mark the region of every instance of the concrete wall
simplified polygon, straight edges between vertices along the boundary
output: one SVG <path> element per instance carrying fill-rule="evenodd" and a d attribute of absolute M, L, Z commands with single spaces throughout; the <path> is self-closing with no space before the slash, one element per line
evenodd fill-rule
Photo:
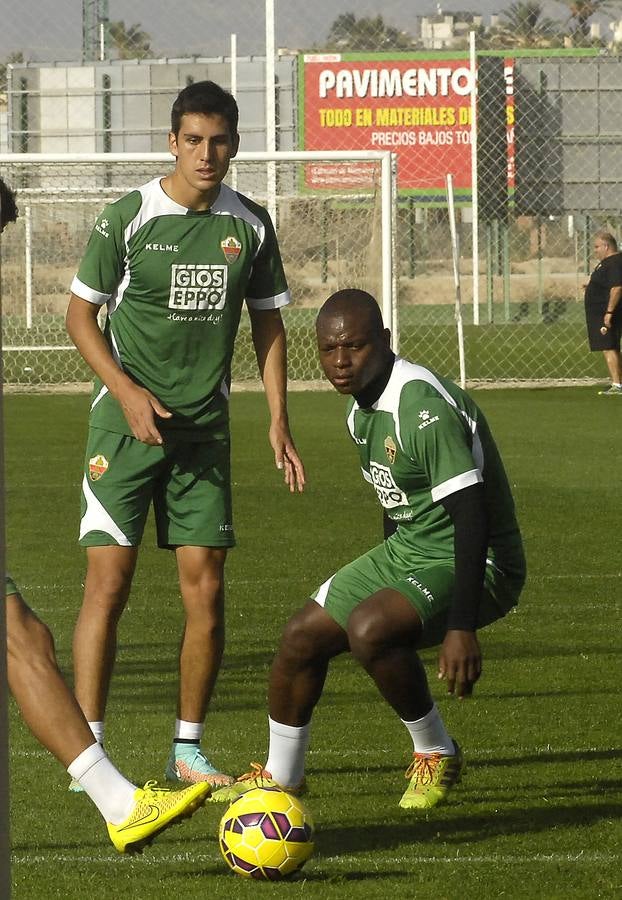
<path fill-rule="evenodd" d="M 10 146 L 15 151 L 62 153 L 67 152 L 166 152 L 171 106 L 179 90 L 191 82 L 210 78 L 229 90 L 231 82 L 231 65 L 227 59 L 215 59 L 124 61 L 105 62 L 84 65 L 68 64 L 11 66 L 9 76 L 9 100 Z M 241 150 L 249 151 L 264 150 L 266 145 L 264 84 L 264 59 L 244 58 L 237 61 L 237 98 L 240 109 Z M 296 80 L 295 57 L 283 57 L 277 63 L 277 104 L 281 114 L 281 124 L 277 134 L 278 149 L 293 149 L 295 137 L 294 119 Z"/>

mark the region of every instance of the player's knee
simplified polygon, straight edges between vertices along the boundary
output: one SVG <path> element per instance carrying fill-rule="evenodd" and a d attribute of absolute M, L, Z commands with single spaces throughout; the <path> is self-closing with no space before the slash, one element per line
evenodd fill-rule
<path fill-rule="evenodd" d="M 31 645 L 41 660 L 45 660 L 46 663 L 51 662 L 55 662 L 56 658 L 53 635 L 47 625 L 39 620 L 35 620 L 32 631 L 31 640 Z"/>
<path fill-rule="evenodd" d="M 282 661 L 286 661 L 292 664 L 299 664 L 303 667 L 315 658 L 322 655 L 322 639 L 315 629 L 309 625 L 307 617 L 296 613 L 286 624 L 282 633 L 278 654 Z"/>
<path fill-rule="evenodd" d="M 53 637 L 47 625 L 39 620 L 34 614 L 30 613 L 9 622 L 7 633 L 7 651 L 9 660 L 20 665 L 33 666 L 55 662 L 55 653 Z"/>
<path fill-rule="evenodd" d="M 350 615 L 347 625 L 347 631 L 351 652 L 354 657 L 362 662 L 375 657 L 386 646 L 389 641 L 384 617 L 379 612 L 358 606 Z"/>
<path fill-rule="evenodd" d="M 113 569 L 105 571 L 99 571 L 95 574 L 87 576 L 87 589 L 85 593 L 84 603 L 92 607 L 99 607 L 101 610 L 120 614 L 126 604 L 131 585 L 131 575 L 129 579 L 125 572 Z"/>
<path fill-rule="evenodd" d="M 292 659 L 307 657 L 311 648 L 308 635 L 303 626 L 299 616 L 295 614 L 285 625 L 282 633 L 279 648 L 279 655 L 281 658 Z"/>
<path fill-rule="evenodd" d="M 206 576 L 191 586 L 186 583 L 182 583 L 182 600 L 185 613 L 187 627 L 202 629 L 213 634 L 224 633 L 225 621 L 224 589 L 222 581 Z"/>
<path fill-rule="evenodd" d="M 190 579 L 183 577 L 180 581 L 182 600 L 187 620 L 215 628 L 224 628 L 224 581 L 221 575 L 212 571 L 205 571 L 199 576 Z"/>
<path fill-rule="evenodd" d="M 210 645 L 224 642 L 225 634 L 225 625 L 224 616 L 217 610 L 210 606 L 185 607 L 185 639 L 198 640 Z"/>

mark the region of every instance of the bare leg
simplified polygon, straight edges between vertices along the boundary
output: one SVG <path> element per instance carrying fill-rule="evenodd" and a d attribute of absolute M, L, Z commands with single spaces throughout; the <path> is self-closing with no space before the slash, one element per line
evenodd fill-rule
<path fill-rule="evenodd" d="M 17 593 L 6 596 L 7 640 L 7 668 L 9 685 L 26 723 L 39 742 L 50 751 L 82 786 L 108 824 L 108 832 L 116 848 L 122 853 L 132 846 L 132 839 L 150 840 L 162 827 L 158 818 L 154 819 L 152 812 L 159 799 L 156 791 L 136 793 L 136 787 L 115 768 L 94 738 L 80 707 L 64 681 L 57 665 L 52 636 L 48 628 L 32 611 Z M 169 817 L 165 827 L 193 813 L 205 801 L 205 794 L 198 794 L 194 787 L 176 795 L 180 799 L 176 814 Z M 142 831 L 128 832 L 127 825 L 119 830 L 114 827 L 124 822 L 139 802 L 143 803 L 142 811 L 150 814 Z M 151 823 L 155 830 L 148 830 Z"/>
<path fill-rule="evenodd" d="M 9 686 L 26 723 L 34 735 L 66 768 L 88 747 L 94 743 L 94 738 L 77 702 L 64 681 L 57 664 L 52 636 L 48 628 L 30 609 L 18 594 L 13 594 L 6 597 L 7 637 L 7 662 Z"/>
<path fill-rule="evenodd" d="M 610 376 L 613 383 L 622 383 L 622 363 L 620 351 L 612 349 L 610 350 L 604 350 L 603 352 Z"/>
<path fill-rule="evenodd" d="M 217 678 L 223 654 L 225 629 L 224 604 L 224 568 L 227 549 L 186 546 L 177 548 L 176 552 L 181 592 L 185 611 L 185 622 L 179 657 L 179 682 L 178 719 L 198 723 L 204 720 Z"/>
<path fill-rule="evenodd" d="M 421 634 L 421 621 L 415 609 L 401 594 L 389 589 L 385 589 L 368 598 L 356 607 L 348 622 L 348 634 L 352 653 L 373 679 L 383 697 L 404 721 L 413 721 L 424 716 L 432 709 L 433 703 L 429 690 L 426 673 L 416 652 L 416 647 Z"/>
<path fill-rule="evenodd" d="M 75 627 L 73 643 L 73 653 L 76 697 L 88 721 L 101 721 L 104 717 L 111 677 L 116 654 L 117 625 L 128 599 L 138 551 L 135 547 L 106 546 L 87 548 L 87 570 L 83 603 Z"/>
<path fill-rule="evenodd" d="M 314 708 L 321 696 L 329 663 L 332 658 L 349 648 L 346 632 L 315 602 L 311 600 L 288 621 L 283 632 L 277 654 L 272 665 L 269 684 L 269 702 L 270 718 L 285 725 L 301 727 L 309 723 Z"/>

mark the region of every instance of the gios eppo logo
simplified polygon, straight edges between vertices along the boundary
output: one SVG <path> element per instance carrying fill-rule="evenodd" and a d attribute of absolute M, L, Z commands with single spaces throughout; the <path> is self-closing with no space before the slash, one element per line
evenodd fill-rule
<path fill-rule="evenodd" d="M 369 466 L 371 481 L 376 491 L 379 500 L 382 506 L 386 509 L 392 509 L 396 507 L 406 505 L 408 501 L 406 494 L 397 486 L 390 468 L 384 465 L 371 460 Z"/>
<path fill-rule="evenodd" d="M 187 311 L 196 310 L 221 310 L 225 307 L 227 283 L 227 265 L 175 264 L 171 266 L 171 285 L 168 305 L 170 309 Z"/>

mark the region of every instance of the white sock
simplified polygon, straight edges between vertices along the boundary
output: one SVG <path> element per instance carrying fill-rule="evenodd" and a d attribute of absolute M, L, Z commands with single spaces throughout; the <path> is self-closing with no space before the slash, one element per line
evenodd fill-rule
<path fill-rule="evenodd" d="M 175 723 L 174 740 L 182 739 L 188 741 L 195 741 L 199 743 L 202 737 L 204 729 L 204 723 L 196 723 L 178 719 L 176 719 Z"/>
<path fill-rule="evenodd" d="M 418 753 L 439 753 L 443 755 L 453 755 L 455 751 L 455 745 L 446 730 L 435 703 L 430 712 L 420 719 L 410 722 L 402 720 L 412 738 L 414 751 Z"/>
<path fill-rule="evenodd" d="M 275 721 L 268 717 L 270 738 L 268 758 L 265 767 L 271 774 L 274 780 L 284 787 L 295 787 L 300 783 L 304 775 L 305 754 L 308 746 L 310 734 L 310 723 L 301 727 L 290 726 Z"/>
<path fill-rule="evenodd" d="M 78 782 L 97 807 L 106 822 L 117 825 L 126 819 L 134 806 L 134 795 L 137 788 L 123 776 L 109 760 L 102 746 L 96 742 L 83 751 L 69 766 L 67 770 L 70 776 Z"/>
<path fill-rule="evenodd" d="M 100 721 L 89 721 L 88 724 L 96 740 L 99 744 L 103 745 L 104 741 L 104 720 Z"/>

